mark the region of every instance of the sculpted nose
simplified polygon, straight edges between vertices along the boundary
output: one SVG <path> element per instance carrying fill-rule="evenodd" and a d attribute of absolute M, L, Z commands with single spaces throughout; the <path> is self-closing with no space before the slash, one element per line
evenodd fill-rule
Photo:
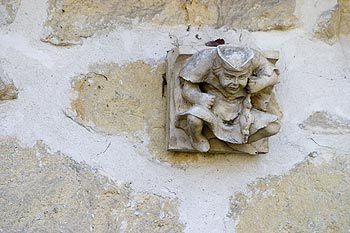
<path fill-rule="evenodd" d="M 228 85 L 229 86 L 234 88 L 238 87 L 238 80 L 235 78 L 233 78 Z"/>

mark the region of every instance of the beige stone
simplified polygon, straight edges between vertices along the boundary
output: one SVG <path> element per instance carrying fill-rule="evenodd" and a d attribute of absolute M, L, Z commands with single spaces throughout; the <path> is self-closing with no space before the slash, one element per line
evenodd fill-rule
<path fill-rule="evenodd" d="M 0 232 L 151 232 L 183 232 L 184 227 L 179 221 L 176 200 L 162 197 L 148 193 L 136 193 L 129 187 L 119 181 L 116 183 L 101 175 L 87 166 L 75 162 L 66 156 L 58 153 L 53 154 L 48 152 L 46 146 L 39 142 L 34 148 L 23 147 L 15 139 L 4 138 L 0 139 L 0 153 L 1 157 L 0 170 Z"/>
<path fill-rule="evenodd" d="M 338 0 L 339 7 L 340 11 L 340 33 L 343 34 L 350 34 L 350 0 Z"/>
<path fill-rule="evenodd" d="M 330 44 L 332 44 L 337 40 L 340 30 L 340 13 L 339 6 L 337 5 L 331 9 L 324 12 L 320 15 L 317 21 L 316 25 L 314 29 L 315 37 L 321 39 Z"/>
<path fill-rule="evenodd" d="M 120 66 L 116 64 L 108 64 L 97 66 L 91 69 L 96 71 L 77 77 L 73 84 L 73 88 L 78 94 L 78 98 L 72 101 L 72 109 L 75 111 L 77 118 L 90 124 L 97 130 L 101 130 L 105 133 L 110 134 L 118 134 L 124 132 L 135 134 L 136 132 L 144 130 L 153 117 L 157 118 L 162 112 L 161 106 L 163 101 L 161 89 L 162 83 L 162 73 L 164 70 L 163 64 L 156 67 L 152 67 L 140 61 L 124 66 Z"/>
<path fill-rule="evenodd" d="M 21 2 L 21 0 L 0 0 L 0 26 L 7 24 L 9 24 L 13 22 L 16 16 L 16 14 Z"/>
<path fill-rule="evenodd" d="M 295 26 L 297 22 L 297 18 L 294 16 L 294 12 L 296 4 L 296 1 L 292 0 L 251 0 L 247 1 L 235 0 L 225 0 L 221 2 L 218 24 L 220 26 L 228 26 L 232 28 L 245 29 L 252 31 L 284 30 L 289 29 Z"/>
<path fill-rule="evenodd" d="M 18 91 L 13 82 L 4 71 L 0 68 L 0 100 L 4 100 L 13 99 L 17 98 L 18 94 Z"/>
<path fill-rule="evenodd" d="M 276 1 L 270 0 L 251 0 L 247 1 L 239 0 L 173 0 L 169 1 L 163 0 L 151 1 L 153 0 L 137 1 L 107 0 L 103 1 L 99 0 L 86 1 L 80 0 L 49 0 L 48 16 L 42 40 L 57 45 L 69 45 L 81 43 L 81 38 L 89 37 L 101 30 L 111 30 L 120 25 L 128 25 L 136 23 L 144 22 L 163 25 L 169 25 L 190 24 L 198 26 L 209 25 L 209 26 L 218 27 L 224 26 L 235 29 L 247 29 L 253 31 L 266 30 L 283 30 L 288 29 L 294 26 L 296 22 L 296 18 L 293 14 L 295 9 L 295 0 L 280 0 Z"/>
<path fill-rule="evenodd" d="M 350 165 L 348 156 L 334 156 L 330 154 L 319 155 L 315 152 L 309 155 L 310 158 L 299 164 L 285 175 L 281 176 L 271 176 L 267 178 L 259 180 L 249 186 L 246 193 L 238 193 L 233 196 L 231 203 L 231 213 L 237 223 L 235 232 L 239 233 L 252 232 L 320 232 L 348 232 L 350 224 L 350 188 L 349 184 L 350 170 Z"/>
<path fill-rule="evenodd" d="M 350 0 L 338 0 L 338 4 L 331 9 L 324 12 L 320 15 L 318 19 L 314 29 L 314 33 L 315 37 L 320 39 L 324 41 L 329 44 L 333 44 L 338 38 L 341 33 L 345 35 L 350 34 Z"/>

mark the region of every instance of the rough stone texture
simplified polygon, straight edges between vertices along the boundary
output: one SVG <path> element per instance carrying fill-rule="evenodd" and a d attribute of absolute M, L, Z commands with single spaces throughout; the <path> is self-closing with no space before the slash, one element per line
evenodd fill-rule
<path fill-rule="evenodd" d="M 77 78 L 73 85 L 74 90 L 78 91 L 79 95 L 77 99 L 72 102 L 72 106 L 76 113 L 78 118 L 84 121 L 94 123 L 90 126 L 94 125 L 98 128 L 109 134 L 117 134 L 123 132 L 133 132 L 142 131 L 146 125 L 147 121 L 151 120 L 153 114 L 157 115 L 161 114 L 161 110 L 162 94 L 159 88 L 162 82 L 162 78 L 163 66 L 153 68 L 140 61 L 127 66 L 121 67 L 115 64 L 109 64 L 98 67 L 96 72 L 92 72 Z M 156 108 L 151 108 L 152 104 Z"/>
<path fill-rule="evenodd" d="M 7 24 L 9 24 L 13 22 L 16 16 L 17 11 L 19 6 L 21 2 L 21 0 L 0 0 L 0 26 Z"/>
<path fill-rule="evenodd" d="M 322 13 L 319 17 L 316 24 L 314 31 L 315 35 L 315 37 L 321 39 L 330 44 L 332 44 L 337 40 L 340 30 L 340 12 L 339 7 L 337 4 L 335 7 Z"/>
<path fill-rule="evenodd" d="M 329 44 L 333 44 L 338 38 L 339 34 L 350 34 L 350 0 L 338 0 L 338 4 L 331 9 L 324 12 L 320 15 L 315 26 L 314 31 L 315 37 L 320 39 L 324 41 Z"/>
<path fill-rule="evenodd" d="M 217 27 L 226 26 L 230 28 L 241 28 L 253 31 L 263 31 L 276 29 L 281 30 L 289 29 L 295 25 L 297 18 L 293 15 L 295 7 L 295 0 L 251 0 L 247 1 L 237 0 L 226 0 L 222 1 L 216 0 L 174 0 L 170 1 L 164 0 L 128 1 L 116 0 L 108 0 L 104 1 L 98 0 L 89 1 L 57 0 L 49 0 L 48 16 L 42 40 L 57 45 L 69 45 L 81 43 L 81 38 L 91 37 L 95 32 L 105 29 L 110 30 L 114 28 L 118 25 L 122 25 L 143 22 L 165 25 L 192 24 L 199 26 L 207 25 Z"/>
<path fill-rule="evenodd" d="M 340 33 L 343 34 L 350 34 L 350 0 L 338 0 L 339 7 L 340 11 Z"/>
<path fill-rule="evenodd" d="M 236 228 L 236 233 L 246 232 L 349 232 L 350 228 L 350 188 L 349 184 L 350 178 L 350 164 L 348 156 L 319 155 L 315 152 L 310 154 L 310 158 L 298 165 L 283 176 L 272 176 L 265 179 L 261 179 L 249 186 L 247 194 L 243 193 L 237 193 L 232 200 L 231 205 L 232 216 L 238 221 Z"/>
<path fill-rule="evenodd" d="M 17 98 L 18 94 L 18 91 L 13 82 L 4 71 L 0 68 L 0 100 L 4 100 L 13 99 Z"/>
<path fill-rule="evenodd" d="M 315 112 L 306 119 L 303 123 L 299 125 L 301 129 L 309 130 L 316 134 L 350 134 L 350 119 L 348 119 L 322 111 L 317 111 L 319 112 Z"/>
<path fill-rule="evenodd" d="M 296 4 L 294 0 L 252 0 L 246 1 L 228 0 L 223 2 L 220 8 L 219 20 L 218 23 L 220 26 L 225 25 L 235 28 L 240 28 L 247 29 L 251 31 L 285 30 L 290 28 L 294 26 L 297 20 L 293 14 L 295 9 Z"/>
<path fill-rule="evenodd" d="M 178 220 L 176 201 L 147 193 L 135 193 L 127 186 L 118 182 L 118 184 L 100 175 L 86 166 L 77 163 L 62 154 L 50 154 L 40 141 L 34 148 L 22 147 L 15 139 L 1 138 L 0 143 L 0 232 L 183 232 L 183 226 Z"/>

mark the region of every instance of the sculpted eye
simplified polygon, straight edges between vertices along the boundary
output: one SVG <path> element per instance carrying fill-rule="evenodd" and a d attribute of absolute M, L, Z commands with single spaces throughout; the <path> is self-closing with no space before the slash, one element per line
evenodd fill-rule
<path fill-rule="evenodd" d="M 246 75 L 242 75 L 238 77 L 238 79 L 242 80 L 246 78 L 248 76 Z"/>

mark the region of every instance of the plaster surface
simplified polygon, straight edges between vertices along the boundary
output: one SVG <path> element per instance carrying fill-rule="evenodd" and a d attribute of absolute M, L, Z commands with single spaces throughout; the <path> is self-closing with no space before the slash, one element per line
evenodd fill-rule
<path fill-rule="evenodd" d="M 171 26 L 160 26 L 141 23 L 131 27 L 118 26 L 110 32 L 103 32 L 84 39 L 82 45 L 67 47 L 57 47 L 40 41 L 44 25 L 47 18 L 47 3 L 43 1 L 28 0 L 22 2 L 13 23 L 0 28 L 0 64 L 19 90 L 18 99 L 0 102 L 0 137 L 16 137 L 24 146 L 32 147 L 39 139 L 48 146 L 50 152 L 61 152 L 78 162 L 84 162 L 107 177 L 129 183 L 136 192 L 147 192 L 165 197 L 178 199 L 179 221 L 185 225 L 184 232 L 232 232 L 239 219 L 235 220 L 228 215 L 230 208 L 230 198 L 234 193 L 245 190 L 247 185 L 259 177 L 284 174 L 311 152 L 323 150 L 337 154 L 342 154 L 350 151 L 349 134 L 340 134 L 316 133 L 298 127 L 315 112 L 322 111 L 348 121 L 350 117 L 349 93 L 350 71 L 350 43 L 347 36 L 342 37 L 331 46 L 313 37 L 313 27 L 318 15 L 330 8 L 315 1 L 298 0 L 295 13 L 301 22 L 298 28 L 287 31 L 253 32 L 221 28 L 217 29 L 207 26 L 193 27 L 188 31 L 187 25 Z M 160 143 L 162 139 L 162 124 L 157 128 L 159 133 L 155 149 L 150 149 L 151 141 L 156 139 L 149 132 L 141 131 L 144 138 L 142 143 L 133 139 L 126 130 L 109 135 L 89 130 L 66 115 L 67 111 L 78 94 L 72 90 L 72 82 L 77 76 L 91 72 L 91 65 L 100 64 L 117 64 L 121 66 L 141 60 L 153 68 L 163 63 L 167 51 L 177 45 L 203 45 L 205 42 L 223 37 L 227 43 L 246 44 L 266 50 L 280 50 L 280 60 L 277 65 L 281 73 L 280 82 L 276 87 L 276 95 L 279 101 L 283 115 L 281 132 L 270 140 L 270 152 L 265 155 L 250 157 L 239 155 L 215 155 L 185 154 L 178 155 L 165 152 L 165 144 Z M 165 97 L 157 102 L 147 102 L 148 106 L 158 109 L 164 108 L 165 117 Z M 162 81 L 159 76 L 159 83 L 155 82 L 157 93 L 161 93 Z"/>

